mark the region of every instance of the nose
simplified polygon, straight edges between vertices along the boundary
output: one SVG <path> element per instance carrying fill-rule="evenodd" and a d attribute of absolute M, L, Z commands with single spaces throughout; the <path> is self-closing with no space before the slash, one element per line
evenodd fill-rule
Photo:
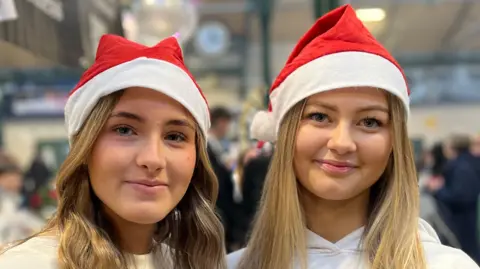
<path fill-rule="evenodd" d="M 137 165 L 148 171 L 149 174 L 154 174 L 160 171 L 165 168 L 166 164 L 166 146 L 161 138 L 151 137 L 153 138 L 146 139 L 145 142 L 140 145 L 136 159 Z"/>
<path fill-rule="evenodd" d="M 356 144 L 352 136 L 351 131 L 350 124 L 346 123 L 339 123 L 334 129 L 330 138 L 327 144 L 328 149 L 335 152 L 340 155 L 344 155 L 356 151 Z"/>

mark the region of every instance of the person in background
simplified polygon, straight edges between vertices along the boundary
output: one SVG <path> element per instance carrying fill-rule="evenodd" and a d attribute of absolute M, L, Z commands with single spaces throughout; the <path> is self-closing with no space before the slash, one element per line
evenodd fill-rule
<path fill-rule="evenodd" d="M 23 198 L 21 194 L 21 191 L 23 183 L 23 175 L 21 170 L 14 160 L 3 152 L 0 158 L 0 248 L 14 241 L 22 239 L 31 235 L 40 230 L 44 224 L 42 220 L 29 211 L 20 208 Z"/>
<path fill-rule="evenodd" d="M 245 212 L 243 194 L 244 188 L 244 184 L 245 176 L 244 178 L 245 166 L 248 165 L 257 155 L 257 150 L 254 148 L 249 148 L 244 150 L 239 154 L 234 170 L 233 174 L 234 190 L 234 200 L 236 209 L 234 219 L 232 225 L 232 237 L 232 243 L 230 247 L 230 251 L 235 251 L 242 247 L 245 242 L 245 238 L 246 232 L 244 228 L 245 219 L 246 217 Z"/>
<path fill-rule="evenodd" d="M 478 209 L 478 199 L 480 192 L 480 172 L 476 166 L 474 158 L 470 152 L 471 144 L 471 138 L 467 135 L 454 135 L 444 144 L 444 154 L 449 160 L 446 164 L 442 172 L 442 176 L 428 182 L 428 188 L 439 202 L 448 214 L 446 218 L 448 224 L 456 236 L 463 250 L 478 263 L 480 262 L 480 250 L 478 242 L 477 217 Z"/>
<path fill-rule="evenodd" d="M 480 158 L 480 135 L 476 135 L 472 140 L 471 149 L 471 151 L 474 156 L 479 156 Z"/>
<path fill-rule="evenodd" d="M 443 173 L 446 164 L 448 160 L 445 155 L 444 152 L 444 146 L 442 142 L 438 142 L 433 145 L 431 152 L 432 159 L 432 163 L 430 167 L 431 173 L 432 176 L 437 177 L 441 177 Z"/>
<path fill-rule="evenodd" d="M 229 156 L 228 151 L 224 146 L 224 142 L 230 129 L 233 117 L 230 111 L 226 108 L 221 106 L 217 106 L 210 110 L 210 114 L 211 126 L 208 133 L 208 148 L 212 155 L 212 156 L 229 169 L 232 167 L 233 163 Z"/>
<path fill-rule="evenodd" d="M 33 194 L 37 193 L 41 189 L 46 187 L 50 182 L 52 176 L 52 172 L 48 166 L 47 166 L 42 157 L 41 153 L 38 149 L 31 163 L 25 174 L 25 182 L 23 190 L 23 194 L 25 197 L 25 201 L 24 206 L 27 206 L 27 201 L 29 201 Z"/>
<path fill-rule="evenodd" d="M 239 239 L 239 244 L 244 247 L 248 239 L 251 227 L 260 201 L 263 188 L 268 169 L 272 155 L 271 152 L 267 152 L 263 150 L 257 150 L 256 156 L 246 163 L 244 169 L 242 183 L 242 207 L 243 217 L 241 223 L 239 223 L 241 237 Z"/>
<path fill-rule="evenodd" d="M 421 171 L 419 179 L 420 195 L 420 214 L 421 218 L 427 221 L 437 232 L 442 243 L 451 247 L 460 248 L 460 245 L 457 238 L 452 230 L 454 221 L 451 216 L 449 209 L 436 199 L 429 190 L 428 187 L 431 182 L 443 181 L 443 173 L 447 160 L 444 154 L 444 146 L 442 142 L 436 142 L 426 154 L 425 159 L 425 168 Z"/>
<path fill-rule="evenodd" d="M 244 175 L 245 167 L 249 162 L 257 157 L 258 151 L 254 148 L 249 148 L 239 153 L 237 161 L 233 173 L 233 180 L 235 185 L 234 190 L 234 200 L 236 204 L 242 203 L 243 199 L 243 195 L 242 195 L 244 183 Z"/>
<path fill-rule="evenodd" d="M 471 149 L 470 148 L 471 153 L 475 158 L 478 163 L 478 166 L 476 167 L 480 167 L 480 134 L 479 136 L 475 136 L 472 140 Z"/>
<path fill-rule="evenodd" d="M 16 197 L 16 201 L 21 199 L 20 193 L 23 185 L 23 176 L 21 170 L 11 157 L 4 157 L 0 162 L 0 189 L 4 195 L 12 195 Z"/>
<path fill-rule="evenodd" d="M 222 144 L 222 140 L 224 140 L 230 127 L 232 116 L 229 110 L 223 107 L 216 107 L 211 109 L 210 113 L 211 127 L 208 134 L 208 139 L 207 150 L 210 161 L 219 183 L 219 192 L 216 206 L 225 230 L 225 237 L 227 250 L 230 250 L 230 246 L 234 243 L 234 227 L 236 206 L 234 200 L 234 183 L 232 179 L 232 164 L 228 158 L 228 155 Z"/>
<path fill-rule="evenodd" d="M 480 176 L 480 135 L 473 137 L 470 149 L 470 152 L 474 159 L 473 161 L 475 162 L 475 168 L 477 168 L 477 172 Z"/>

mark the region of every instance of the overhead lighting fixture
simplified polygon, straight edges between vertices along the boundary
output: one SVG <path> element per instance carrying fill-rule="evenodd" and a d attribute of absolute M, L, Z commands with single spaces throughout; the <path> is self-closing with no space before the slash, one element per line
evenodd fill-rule
<path fill-rule="evenodd" d="M 356 14 L 359 19 L 364 22 L 378 22 L 384 20 L 386 16 L 386 12 L 383 9 L 379 8 L 362 8 L 356 10 Z"/>
<path fill-rule="evenodd" d="M 147 5 L 154 5 L 155 4 L 155 0 L 144 0 L 144 3 Z"/>

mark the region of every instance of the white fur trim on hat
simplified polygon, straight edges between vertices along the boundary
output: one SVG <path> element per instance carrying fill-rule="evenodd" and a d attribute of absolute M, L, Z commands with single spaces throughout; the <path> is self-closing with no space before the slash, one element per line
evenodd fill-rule
<path fill-rule="evenodd" d="M 65 107 L 65 121 L 69 139 L 78 132 L 94 107 L 101 97 L 105 96 L 117 91 L 132 87 L 143 87 L 152 89 L 162 93 L 174 99 L 186 108 L 192 115 L 199 125 L 205 137 L 207 137 L 207 132 L 210 127 L 210 121 L 209 110 L 207 105 L 199 90 L 189 75 L 179 67 L 169 62 L 150 58 L 142 57 L 121 64 L 111 68 L 97 75 L 73 93 L 68 100 Z"/>
<path fill-rule="evenodd" d="M 271 112 L 264 111 L 260 111 L 255 114 L 250 127 L 251 138 L 263 141 L 273 141 L 275 138 L 275 120 Z"/>
<path fill-rule="evenodd" d="M 275 135 L 267 137 L 270 139 L 264 141 L 275 142 L 277 137 L 280 124 L 286 113 L 296 104 L 300 101 L 314 94 L 331 90 L 349 87 L 373 87 L 383 89 L 398 97 L 402 101 L 408 116 L 409 112 L 409 101 L 407 84 L 403 75 L 399 68 L 390 61 L 378 55 L 364 52 L 349 51 L 331 54 L 315 59 L 300 67 L 290 74 L 270 95 L 270 101 L 272 108 L 272 116 L 273 126 L 267 127 L 272 129 Z M 260 131 L 252 129 L 260 128 L 263 133 L 263 126 L 257 125 L 251 128 L 252 134 Z"/>

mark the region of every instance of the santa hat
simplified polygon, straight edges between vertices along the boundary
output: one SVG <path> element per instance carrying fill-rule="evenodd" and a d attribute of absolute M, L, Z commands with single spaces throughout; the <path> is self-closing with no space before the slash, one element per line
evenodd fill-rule
<path fill-rule="evenodd" d="M 205 137 L 210 126 L 210 121 L 208 105 L 203 93 L 186 67 L 184 63 L 181 49 L 175 37 L 169 37 L 151 48 L 128 40 L 122 37 L 113 35 L 105 35 L 100 39 L 94 64 L 83 74 L 78 84 L 71 92 L 68 98 L 65 109 L 65 120 L 69 139 L 78 132 L 101 97 L 131 87 L 143 87 L 152 89 L 167 95 L 181 104 L 189 111 L 197 122 Z"/>
<path fill-rule="evenodd" d="M 286 64 L 272 85 L 269 96 L 270 100 L 269 110 L 258 112 L 252 121 L 251 130 L 252 139 L 275 142 L 277 137 L 280 124 L 288 111 L 298 102 L 314 94 L 335 89 L 350 87 L 373 87 L 382 89 L 398 97 L 403 103 L 408 115 L 409 103 L 409 92 L 405 76 L 400 66 L 385 48 L 378 42 L 357 17 L 353 8 L 349 5 L 344 5 L 319 18 L 313 26 L 300 40 L 289 57 Z"/>

